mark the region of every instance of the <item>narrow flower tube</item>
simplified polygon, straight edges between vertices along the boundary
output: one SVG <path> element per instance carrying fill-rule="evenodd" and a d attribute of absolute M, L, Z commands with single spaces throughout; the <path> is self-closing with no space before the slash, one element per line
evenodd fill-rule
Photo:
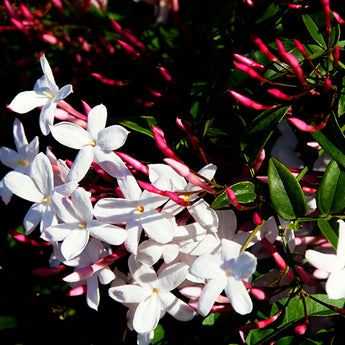
<path fill-rule="evenodd" d="M 278 89 L 274 88 L 275 89 L 269 89 L 267 90 L 270 94 L 279 99 L 285 100 L 287 101 L 291 101 L 293 98 L 293 96 L 288 95 L 282 92 Z"/>
<path fill-rule="evenodd" d="M 163 153 L 165 155 L 170 158 L 171 158 L 176 161 L 182 162 L 168 146 L 165 139 L 164 134 L 164 132 L 160 129 L 158 127 L 152 126 L 152 130 L 154 137 L 155 140 L 158 147 Z"/>
<path fill-rule="evenodd" d="M 266 79 L 258 74 L 255 70 L 247 65 L 248 64 L 239 63 L 235 61 L 233 61 L 234 64 L 236 68 L 246 73 L 251 77 L 260 81 L 261 82 L 266 82 Z"/>
<path fill-rule="evenodd" d="M 164 191 L 157 188 L 151 184 L 144 181 L 137 180 L 139 186 L 148 191 L 152 193 L 154 193 L 163 196 L 167 197 L 167 193 Z"/>
<path fill-rule="evenodd" d="M 240 94 L 232 90 L 229 90 L 229 91 L 233 97 L 243 105 L 254 109 L 257 110 L 267 110 L 276 108 L 279 105 L 266 106 L 258 103 L 252 100 L 247 97 Z"/>
<path fill-rule="evenodd" d="M 266 69 L 265 68 L 265 66 L 256 62 L 253 60 L 249 58 L 239 54 L 233 54 L 235 58 L 236 58 L 241 62 L 252 68 L 262 70 Z"/>
<path fill-rule="evenodd" d="M 280 309 L 276 314 L 269 318 L 268 319 L 250 323 L 244 325 L 239 327 L 238 329 L 244 331 L 244 330 L 246 331 L 254 329 L 261 329 L 266 327 L 271 324 L 278 319 L 278 318 L 282 313 L 283 309 Z"/>
<path fill-rule="evenodd" d="M 198 186 L 209 193 L 213 194 L 215 191 L 209 186 L 200 180 L 198 176 L 192 172 L 191 171 L 188 166 L 180 162 L 170 158 L 165 158 L 164 161 L 169 165 L 180 175 L 185 178 L 192 184 Z"/>
<path fill-rule="evenodd" d="M 135 59 L 137 59 L 141 57 L 141 54 L 135 50 L 135 48 L 126 42 L 123 41 L 119 39 L 117 39 L 118 44 L 123 48 L 130 58 Z"/>
<path fill-rule="evenodd" d="M 185 201 L 185 200 L 175 193 L 170 191 L 167 191 L 165 192 L 168 197 L 179 205 L 184 206 L 184 207 L 191 206 L 191 202 Z"/>
<path fill-rule="evenodd" d="M 85 285 L 80 285 L 82 286 L 78 286 L 70 290 L 67 294 L 69 296 L 79 296 L 85 294 L 87 291 L 87 286 Z"/>
<path fill-rule="evenodd" d="M 50 243 L 45 241 L 32 239 L 25 235 L 10 229 L 8 231 L 11 236 L 15 239 L 20 242 L 26 243 L 34 246 L 41 247 L 45 246 L 49 246 L 51 245 Z"/>
<path fill-rule="evenodd" d="M 157 67 L 160 71 L 164 79 L 169 82 L 172 81 L 172 77 L 169 73 L 166 68 L 161 66 L 157 66 Z"/>
<path fill-rule="evenodd" d="M 339 46 L 335 46 L 332 53 L 333 54 L 334 64 L 335 69 L 338 65 L 339 64 L 340 52 Z"/>
<path fill-rule="evenodd" d="M 116 154 L 125 162 L 129 164 L 132 168 L 145 174 L 145 175 L 149 175 L 149 167 L 139 161 L 133 157 L 125 153 L 116 151 Z"/>
<path fill-rule="evenodd" d="M 181 119 L 177 117 L 176 120 L 177 125 L 187 134 L 190 141 L 194 149 L 197 149 L 199 146 L 199 141 L 197 137 L 194 134 L 191 123 L 187 121 Z"/>
<path fill-rule="evenodd" d="M 33 270 L 32 273 L 36 275 L 44 277 L 54 275 L 59 273 L 68 268 L 64 265 L 60 265 L 58 266 L 47 268 L 38 268 Z"/>
<path fill-rule="evenodd" d="M 326 31 L 330 33 L 331 31 L 331 12 L 329 4 L 329 0 L 321 0 L 323 11 L 325 19 L 326 27 Z"/>
<path fill-rule="evenodd" d="M 235 208 L 241 211 L 242 209 L 243 211 L 244 206 L 239 203 L 236 197 L 236 195 L 234 191 L 231 188 L 227 187 L 226 188 L 226 195 L 228 200 L 231 201 Z"/>
<path fill-rule="evenodd" d="M 307 84 L 305 79 L 303 75 L 303 71 L 299 63 L 297 58 L 292 54 L 287 52 L 286 51 L 281 41 L 277 39 L 276 41 L 278 47 L 279 53 L 285 62 L 291 66 L 296 76 L 303 85 Z"/>
<path fill-rule="evenodd" d="M 302 131 L 307 132 L 314 132 L 318 131 L 322 129 L 326 126 L 328 119 L 328 115 L 325 120 L 317 125 L 310 125 L 306 124 L 303 120 L 293 117 L 286 118 L 295 126 L 295 127 Z"/>
<path fill-rule="evenodd" d="M 252 33 L 251 32 L 250 36 L 253 42 L 263 54 L 267 56 L 271 61 L 276 62 L 279 60 L 270 52 L 268 48 L 262 41 L 262 40 Z"/>

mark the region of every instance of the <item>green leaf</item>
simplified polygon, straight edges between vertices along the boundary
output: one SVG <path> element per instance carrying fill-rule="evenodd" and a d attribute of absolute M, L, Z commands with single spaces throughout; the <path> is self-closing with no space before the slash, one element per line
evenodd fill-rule
<path fill-rule="evenodd" d="M 120 120 L 116 119 L 117 122 L 122 125 L 130 129 L 144 134 L 149 136 L 153 138 L 152 130 L 151 129 L 152 125 L 156 125 L 157 123 L 156 119 L 152 116 L 140 116 L 135 118 L 129 119 L 128 118 Z"/>
<path fill-rule="evenodd" d="M 279 215 L 285 220 L 292 220 L 305 215 L 307 209 L 307 205 L 305 197 L 301 187 L 296 179 L 286 167 L 276 159 L 271 158 L 269 162 L 268 177 L 268 182 L 271 199 L 274 208 Z"/>
<path fill-rule="evenodd" d="M 249 345 L 268 344 L 274 339 L 278 339 L 280 333 L 300 320 L 305 317 L 305 313 L 303 304 L 301 298 L 297 295 L 291 299 L 280 317 L 273 323 L 267 327 L 262 329 L 256 329 L 249 332 L 245 342 Z M 305 299 L 308 316 L 324 316 L 337 315 L 338 313 L 314 300 L 305 296 Z M 343 308 L 345 301 L 345 299 L 331 300 L 324 294 L 314 294 L 313 297 L 322 302 L 338 308 Z M 264 316 L 267 318 L 271 317 L 279 311 L 288 302 L 288 298 L 285 299 L 273 304 L 268 315 Z M 262 316 L 261 318 L 254 321 L 262 320 Z"/>
<path fill-rule="evenodd" d="M 152 345 L 159 344 L 161 345 L 164 344 L 163 339 L 164 341 L 165 333 L 163 326 L 160 324 L 158 324 L 154 331 L 154 337 L 152 341 Z"/>
<path fill-rule="evenodd" d="M 318 225 L 321 231 L 328 241 L 330 242 L 334 249 L 337 249 L 338 237 L 338 228 L 339 226 L 336 219 L 334 217 L 330 220 L 325 219 L 323 218 L 319 218 L 317 222 Z"/>
<path fill-rule="evenodd" d="M 338 115 L 340 116 L 344 114 L 345 112 L 345 88 L 344 86 L 341 90 L 341 94 L 339 99 L 338 108 Z M 344 76 L 342 83 L 342 85 L 345 85 L 345 78 Z"/>
<path fill-rule="evenodd" d="M 251 182 L 245 181 L 247 182 L 239 182 L 230 186 L 229 188 L 231 188 L 234 192 L 239 203 L 244 204 L 249 203 L 255 201 L 256 197 L 255 187 L 253 183 Z M 231 201 L 227 199 L 226 192 L 227 191 L 224 191 L 212 202 L 211 207 L 215 209 L 220 209 L 231 204 Z"/>
<path fill-rule="evenodd" d="M 318 189 L 316 196 L 317 205 L 319 210 L 323 215 L 327 216 L 330 214 L 338 213 L 342 211 L 345 207 L 345 172 L 342 170 L 340 168 L 336 161 L 332 160 L 327 167 Z"/>
<path fill-rule="evenodd" d="M 5 315 L 0 315 L 0 331 L 7 329 L 13 328 L 17 328 L 18 326 L 18 324 L 15 318 L 11 316 Z"/>
<path fill-rule="evenodd" d="M 243 153 L 247 158 L 248 162 L 253 162 L 256 158 L 272 134 L 278 124 L 284 117 L 286 113 L 290 106 L 286 106 L 275 110 L 268 110 L 260 114 L 246 129 L 243 134 L 241 142 L 241 148 Z"/>
<path fill-rule="evenodd" d="M 322 131 L 312 132 L 311 134 L 313 137 L 328 154 L 332 156 L 333 159 L 343 167 L 345 168 L 345 138 L 336 118 L 334 113 L 332 113 L 328 121 L 327 125 Z"/>
<path fill-rule="evenodd" d="M 220 313 L 211 313 L 202 321 L 202 325 L 205 326 L 210 326 L 214 325 L 214 324 L 220 315 Z"/>
<path fill-rule="evenodd" d="M 324 48 L 327 48 L 327 45 L 322 33 L 323 32 L 318 24 L 311 15 L 307 14 L 305 14 L 301 16 L 307 29 L 312 37 L 318 44 Z M 322 21 L 323 18 L 319 19 Z"/>

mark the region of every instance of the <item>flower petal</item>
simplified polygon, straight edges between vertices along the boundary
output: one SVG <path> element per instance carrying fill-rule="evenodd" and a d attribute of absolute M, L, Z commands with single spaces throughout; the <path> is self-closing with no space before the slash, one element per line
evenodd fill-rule
<path fill-rule="evenodd" d="M 83 251 L 87 244 L 89 239 L 89 233 L 87 229 L 79 229 L 77 228 L 72 230 L 64 240 L 61 245 L 61 252 L 63 256 L 66 260 L 70 260 L 78 255 Z"/>
<path fill-rule="evenodd" d="M 46 196 L 51 194 L 53 190 L 54 186 L 53 173 L 52 167 L 48 158 L 45 154 L 41 152 L 37 155 L 32 163 L 31 176 L 38 188 L 40 192 Z"/>
<path fill-rule="evenodd" d="M 225 290 L 226 294 L 230 301 L 233 307 L 236 312 L 242 315 L 250 313 L 252 310 L 252 301 L 249 295 L 247 290 L 242 282 L 242 281 L 235 280 L 231 275 L 227 280 L 227 285 L 226 283 Z"/>
<path fill-rule="evenodd" d="M 22 162 L 23 158 L 21 155 L 12 149 L 5 147 L 0 147 L 0 159 L 1 163 L 12 169 L 15 169 L 21 165 L 20 162 L 24 163 L 26 162 Z"/>
<path fill-rule="evenodd" d="M 127 236 L 126 230 L 117 226 L 103 223 L 94 220 L 89 222 L 88 223 L 88 231 L 89 229 L 91 235 L 96 238 L 102 241 L 111 245 L 121 245 L 125 240 Z"/>
<path fill-rule="evenodd" d="M 79 181 L 83 179 L 88 171 L 91 165 L 94 155 L 94 147 L 93 147 L 89 145 L 82 147 L 76 157 L 70 170 L 70 171 L 67 176 L 69 180 L 74 181 Z"/>
<path fill-rule="evenodd" d="M 54 102 L 57 102 L 56 103 L 65 98 L 71 93 L 73 92 L 73 89 L 71 84 L 67 84 L 61 88 L 60 89 L 57 94 L 55 98 Z"/>
<path fill-rule="evenodd" d="M 160 258 L 162 254 L 163 248 L 163 244 L 162 244 L 150 239 L 143 241 L 138 247 L 138 249 L 136 259 L 137 260 L 141 263 L 148 265 L 152 265 L 156 263 Z"/>
<path fill-rule="evenodd" d="M 41 221 L 42 217 L 42 213 L 45 206 L 41 203 L 34 203 L 30 208 L 26 214 L 24 218 L 23 223 L 25 230 L 25 234 L 28 235 L 34 230 Z"/>
<path fill-rule="evenodd" d="M 143 228 L 149 237 L 154 240 L 161 243 L 167 243 L 171 241 L 173 237 L 173 233 L 174 229 L 171 223 L 168 219 L 163 217 L 158 211 L 154 210 L 149 210 L 144 212 L 140 218 L 140 222 Z"/>
<path fill-rule="evenodd" d="M 144 299 L 150 295 L 150 291 L 145 289 L 138 285 L 130 284 L 126 285 L 123 285 L 110 288 L 108 292 L 109 292 L 110 297 L 111 297 L 118 302 L 123 303 L 132 303 L 134 304 L 139 303 Z"/>
<path fill-rule="evenodd" d="M 79 126 L 75 124 L 63 121 L 58 123 L 51 127 L 51 132 L 54 138 L 60 143 L 65 146 L 75 149 L 81 149 L 84 145 L 88 145 L 91 139 L 89 134 L 86 130 Z"/>
<path fill-rule="evenodd" d="M 9 109 L 17 113 L 23 114 L 28 112 L 34 109 L 34 108 L 43 106 L 49 101 L 48 97 L 38 92 L 34 91 L 24 91 L 20 93 L 16 95 L 16 96 L 8 106 Z"/>
<path fill-rule="evenodd" d="M 117 198 L 103 198 L 96 203 L 93 211 L 96 218 L 101 221 L 114 224 L 118 224 L 127 221 L 133 217 L 133 213 L 136 209 L 134 202 L 130 200 Z"/>
<path fill-rule="evenodd" d="M 209 204 L 203 199 L 200 199 L 192 205 L 188 207 L 188 210 L 194 219 L 202 226 L 206 229 L 212 232 L 216 232 L 218 229 L 218 218 L 217 214 L 214 209 L 210 208 Z"/>
<path fill-rule="evenodd" d="M 103 150 L 116 150 L 123 146 L 125 144 L 129 131 L 124 128 L 124 127 L 117 125 L 112 125 L 114 126 L 110 126 L 103 129 L 98 133 L 97 142 L 98 147 L 102 149 Z"/>
<path fill-rule="evenodd" d="M 92 108 L 88 114 L 87 130 L 90 134 L 93 139 L 97 139 L 98 134 L 101 130 L 105 128 L 107 117 L 107 110 L 103 103 Z"/>
<path fill-rule="evenodd" d="M 4 182 L 6 186 L 10 191 L 18 196 L 23 199 L 33 202 L 40 202 L 44 196 L 39 190 L 34 182 L 31 177 L 15 171 L 11 171 L 4 176 Z"/>
<path fill-rule="evenodd" d="M 159 294 L 160 300 L 163 307 L 166 311 L 176 319 L 180 321 L 189 321 L 193 319 L 196 314 L 195 310 L 183 301 L 178 298 L 170 292 L 166 292 L 168 293 Z"/>
<path fill-rule="evenodd" d="M 187 265 L 183 263 L 177 263 L 172 265 L 171 265 L 166 268 L 159 274 L 158 279 L 158 288 L 160 292 L 167 292 L 172 290 L 179 286 L 186 278 L 188 273 L 188 265 Z"/>
<path fill-rule="evenodd" d="M 315 267 L 324 270 L 322 271 L 331 272 L 336 271 L 342 268 L 338 258 L 335 254 L 327 254 L 323 253 L 313 250 L 307 250 L 305 254 L 305 257 L 310 264 Z"/>
<path fill-rule="evenodd" d="M 19 154 L 23 155 L 25 152 L 25 148 L 28 144 L 28 141 L 26 137 L 23 125 L 19 119 L 17 118 L 15 118 L 13 126 L 13 135 L 16 148 Z"/>
<path fill-rule="evenodd" d="M 71 196 L 71 199 L 76 212 L 79 218 L 79 220 L 87 222 L 91 221 L 93 218 L 93 209 L 90 197 L 90 193 L 85 190 L 82 188 L 78 188 L 73 191 L 73 192 Z"/>
<path fill-rule="evenodd" d="M 345 270 L 344 268 L 342 269 L 331 273 L 327 281 L 326 286 L 326 290 L 327 294 L 330 299 L 336 299 L 345 298 Z"/>
<path fill-rule="evenodd" d="M 97 311 L 100 299 L 100 296 L 98 286 L 98 282 L 97 275 L 95 274 L 86 280 L 88 281 L 86 282 L 87 286 L 86 300 L 89 307 Z"/>
<path fill-rule="evenodd" d="M 339 228 L 339 232 L 337 248 L 337 256 L 344 266 L 345 266 L 345 221 L 343 220 L 338 220 Z"/>
<path fill-rule="evenodd" d="M 255 271 L 256 269 L 257 261 L 256 257 L 252 254 L 248 252 L 242 252 L 235 260 L 231 265 L 231 275 L 237 280 L 242 280 L 250 278 Z"/>
<path fill-rule="evenodd" d="M 224 289 L 224 288 L 226 284 L 226 279 L 225 277 L 222 279 L 214 279 L 208 282 L 206 286 L 203 289 L 199 299 L 198 307 L 198 311 L 202 316 L 206 316 L 210 311 L 213 305 L 218 297 Z"/>
<path fill-rule="evenodd" d="M 219 279 L 226 276 L 224 272 L 220 267 L 221 262 L 214 256 L 210 254 L 205 254 L 200 256 L 199 256 L 193 263 L 190 268 L 190 273 L 198 277 L 206 279 Z"/>
<path fill-rule="evenodd" d="M 51 130 L 51 126 L 53 126 L 56 107 L 56 103 L 51 101 L 49 101 L 41 110 L 40 114 L 39 121 L 40 128 L 44 136 L 49 134 Z"/>
<path fill-rule="evenodd" d="M 148 297 L 139 304 L 135 312 L 133 320 L 133 328 L 139 333 L 146 333 L 151 331 L 155 329 L 159 321 L 160 317 L 160 301 L 157 294 Z"/>

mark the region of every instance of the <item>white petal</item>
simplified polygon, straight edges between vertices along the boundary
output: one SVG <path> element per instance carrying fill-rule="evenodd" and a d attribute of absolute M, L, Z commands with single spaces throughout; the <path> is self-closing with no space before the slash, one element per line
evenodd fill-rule
<path fill-rule="evenodd" d="M 145 289 L 138 285 L 128 284 L 129 285 L 124 285 L 120 286 L 112 287 L 109 289 L 109 293 L 110 297 L 111 297 L 118 302 L 123 303 L 139 303 L 144 299 L 150 295 L 150 291 Z"/>
<path fill-rule="evenodd" d="M 136 200 L 140 199 L 142 192 L 134 176 L 129 171 L 127 172 L 126 172 L 117 178 L 118 184 L 125 198 L 129 199 L 130 200 Z"/>
<path fill-rule="evenodd" d="M 42 70 L 44 74 L 44 76 L 50 84 L 52 86 L 56 86 L 55 80 L 50 66 L 44 54 L 40 57 L 40 62 Z"/>
<path fill-rule="evenodd" d="M 158 288 L 157 287 L 157 276 L 155 270 L 150 266 L 137 262 L 134 255 L 131 255 L 128 260 L 128 265 L 130 272 L 132 275 L 135 282 L 139 284 L 146 289 Z"/>
<path fill-rule="evenodd" d="M 343 220 L 338 220 L 339 228 L 339 233 L 337 247 L 337 256 L 339 259 L 343 264 L 344 267 L 345 265 L 345 221 Z"/>
<path fill-rule="evenodd" d="M 327 294 L 330 299 L 336 299 L 345 298 L 345 270 L 344 268 L 340 270 L 332 273 L 331 273 L 327 281 L 326 286 L 326 290 Z"/>
<path fill-rule="evenodd" d="M 229 261 L 237 258 L 240 252 L 241 246 L 241 245 L 236 242 L 225 239 L 223 239 L 222 242 L 222 260 L 225 261 Z"/>
<path fill-rule="evenodd" d="M 31 177 L 15 171 L 9 171 L 4 178 L 4 182 L 6 186 L 10 191 L 18 196 L 23 199 L 33 202 L 40 202 L 44 196 L 38 189 Z"/>
<path fill-rule="evenodd" d="M 86 298 L 88 306 L 93 309 L 97 311 L 100 299 L 100 296 L 98 286 L 98 282 L 97 275 L 95 274 L 88 279 L 87 280 L 87 291 Z"/>
<path fill-rule="evenodd" d="M 125 240 L 127 236 L 126 230 L 123 229 L 114 225 L 107 224 L 96 221 L 91 221 L 89 222 L 88 223 L 88 228 L 92 236 L 106 243 L 113 245 L 118 245 L 122 244 Z"/>
<path fill-rule="evenodd" d="M 116 150 L 123 146 L 125 144 L 129 131 L 127 131 L 124 127 L 117 125 L 112 125 L 114 126 L 110 126 L 103 129 L 98 133 L 97 142 L 98 147 L 102 149 L 103 150 Z"/>
<path fill-rule="evenodd" d="M 214 252 L 217 248 L 218 247 L 220 247 L 220 243 L 219 239 L 212 234 L 210 233 L 205 236 L 199 243 L 196 242 L 194 247 L 190 246 L 188 246 L 190 250 L 188 253 L 191 255 L 194 255 L 199 256 L 208 253 Z M 183 249 L 183 252 L 186 252 L 187 248 L 187 247 Z"/>
<path fill-rule="evenodd" d="M 26 137 L 23 125 L 19 119 L 15 118 L 13 126 L 13 135 L 16 148 L 18 152 L 18 153 L 22 154 L 25 152 L 25 148 L 28 144 L 28 141 Z"/>
<path fill-rule="evenodd" d="M 200 199 L 192 205 L 188 207 L 188 211 L 197 222 L 202 226 L 208 230 L 212 232 L 216 232 L 218 229 L 218 218 L 217 214 L 214 209 L 210 208 L 208 203 L 203 199 Z"/>
<path fill-rule="evenodd" d="M 152 265 L 156 263 L 160 258 L 162 254 L 163 248 L 163 244 L 157 242 L 150 239 L 144 241 L 139 245 L 137 253 L 136 259 L 140 262 L 147 265 Z"/>
<path fill-rule="evenodd" d="M 25 234 L 28 235 L 34 230 L 41 221 L 42 217 L 42 213 L 45 206 L 41 203 L 34 203 L 30 208 L 26 214 L 24 218 L 23 223 L 25 230 Z"/>
<path fill-rule="evenodd" d="M 0 182 L 0 195 L 3 202 L 7 205 L 9 203 L 11 199 L 13 194 L 4 183 L 3 178 Z"/>
<path fill-rule="evenodd" d="M 109 267 L 106 267 L 97 272 L 98 278 L 100 283 L 104 285 L 111 283 L 115 278 L 115 274 L 114 273 Z"/>
<path fill-rule="evenodd" d="M 164 246 L 163 256 L 164 262 L 168 264 L 175 260 L 178 255 L 179 251 L 180 248 L 178 244 L 169 243 L 162 246 Z"/>
<path fill-rule="evenodd" d="M 131 175 L 131 174 L 126 166 L 119 156 L 117 155 L 112 151 L 102 151 L 97 145 L 95 148 L 95 154 L 94 158 L 97 163 L 101 168 L 111 176 L 116 178 L 120 178 L 122 179 L 127 177 L 127 175 Z M 120 187 L 121 189 L 121 185 L 119 185 Z"/>
<path fill-rule="evenodd" d="M 172 290 L 179 286 L 186 278 L 188 273 L 188 267 L 186 264 L 182 263 L 177 263 L 172 265 L 171 265 L 166 268 L 159 274 L 158 279 L 158 288 L 160 292 L 167 292 Z"/>
<path fill-rule="evenodd" d="M 93 139 L 97 139 L 98 134 L 101 130 L 105 128 L 107 117 L 107 110 L 103 103 L 92 108 L 89 113 L 88 116 L 87 130 L 90 134 Z"/>
<path fill-rule="evenodd" d="M 63 121 L 63 122 L 58 123 L 51 127 L 51 132 L 54 138 L 63 145 L 75 149 L 81 149 L 84 145 L 88 145 L 91 139 L 89 134 L 86 130 L 79 126 L 75 124 Z"/>
<path fill-rule="evenodd" d="M 257 261 L 256 257 L 252 254 L 248 252 L 242 252 L 231 264 L 231 274 L 234 279 L 238 280 L 242 280 L 250 278 L 255 271 L 256 269 Z"/>
<path fill-rule="evenodd" d="M 79 218 L 79 220 L 87 222 L 91 221 L 93 218 L 93 209 L 90 197 L 90 193 L 85 190 L 82 188 L 78 188 L 73 191 L 73 192 L 71 196 L 71 199 L 76 212 Z"/>
<path fill-rule="evenodd" d="M 166 311 L 176 319 L 180 321 L 190 321 L 196 314 L 195 310 L 192 308 L 187 304 L 169 292 L 166 293 L 160 294 L 159 293 L 160 300 L 163 307 Z"/>
<path fill-rule="evenodd" d="M 126 225 L 127 237 L 125 241 L 125 246 L 128 251 L 133 254 L 136 254 L 138 246 L 142 231 L 142 227 L 140 223 L 139 223 L 137 219 L 132 219 L 128 221 Z"/>
<path fill-rule="evenodd" d="M 41 193 L 45 195 L 50 195 L 53 190 L 53 172 L 52 167 L 48 158 L 45 154 L 41 152 L 37 155 L 32 163 L 31 176 Z"/>
<path fill-rule="evenodd" d="M 1 147 L 0 150 L 0 159 L 1 163 L 12 169 L 16 169 L 20 164 L 19 162 L 25 163 L 26 162 L 22 162 L 23 158 L 21 155 L 12 149 L 5 147 Z"/>
<path fill-rule="evenodd" d="M 139 333 L 146 333 L 151 331 L 155 329 L 159 321 L 160 317 L 160 301 L 157 295 L 153 295 L 148 297 L 139 304 L 135 312 L 133 320 L 133 326 L 135 330 Z"/>
<path fill-rule="evenodd" d="M 55 242 L 62 241 L 73 231 L 78 228 L 78 223 L 69 224 L 65 224 L 61 223 L 63 224 L 59 224 L 48 227 L 47 228 L 43 230 L 42 234 L 46 240 L 47 239 L 50 242 Z"/>
<path fill-rule="evenodd" d="M 149 210 L 144 212 L 140 218 L 140 222 L 143 228 L 150 238 L 158 242 L 163 243 L 167 243 L 171 241 L 173 237 L 173 233 L 174 229 L 172 225 L 169 220 L 163 217 L 158 211 L 154 210 Z"/>
<path fill-rule="evenodd" d="M 103 198 L 96 203 L 93 210 L 95 217 L 99 220 L 110 223 L 117 224 L 127 221 L 133 217 L 133 213 L 136 209 L 134 202 L 130 200 L 117 198 Z"/>
<path fill-rule="evenodd" d="M 226 284 L 226 280 L 225 277 L 221 279 L 214 279 L 208 282 L 206 286 L 203 289 L 201 295 L 199 299 L 198 307 L 198 311 L 202 316 L 206 316 L 210 311 L 217 298 L 221 293 L 223 291 Z"/>
<path fill-rule="evenodd" d="M 220 238 L 226 238 L 230 240 L 234 238 L 233 237 L 237 229 L 237 219 L 235 213 L 232 209 L 228 209 L 226 210 L 216 210 L 216 211 L 218 218 L 218 229 L 217 233 Z"/>
<path fill-rule="evenodd" d="M 186 180 L 181 176 L 172 168 L 166 164 L 148 164 L 149 170 L 149 178 L 151 183 L 156 187 L 163 190 L 170 190 L 175 191 L 175 190 L 179 191 L 184 190 L 187 184 Z"/>
<path fill-rule="evenodd" d="M 67 84 L 61 88 L 60 89 L 57 94 L 54 100 L 55 102 L 59 102 L 59 101 L 64 99 L 65 98 L 71 93 L 73 92 L 72 86 L 71 84 Z"/>
<path fill-rule="evenodd" d="M 52 101 L 49 101 L 41 110 L 39 120 L 39 125 L 43 135 L 47 135 L 50 133 L 51 127 L 54 123 L 54 119 L 56 107 L 56 103 Z"/>
<path fill-rule="evenodd" d="M 88 145 L 83 147 L 82 147 L 76 157 L 70 170 L 70 171 L 67 176 L 69 180 L 74 181 L 79 181 L 83 179 L 88 171 L 91 165 L 94 155 L 94 147 Z"/>
<path fill-rule="evenodd" d="M 190 268 L 190 273 L 198 277 L 206 279 L 219 279 L 225 276 L 224 272 L 220 267 L 221 262 L 214 256 L 210 254 L 204 254 L 196 259 L 193 263 Z"/>
<path fill-rule="evenodd" d="M 89 239 L 89 232 L 85 229 L 73 229 L 69 234 L 64 240 L 62 243 L 61 248 L 61 252 L 63 256 L 66 260 L 70 260 L 78 255 L 83 251 L 87 244 Z"/>
<path fill-rule="evenodd" d="M 209 180 L 211 180 L 214 176 L 216 172 L 217 168 L 217 166 L 211 163 L 210 163 L 198 171 L 198 174 L 203 176 Z"/>
<path fill-rule="evenodd" d="M 335 254 L 327 254 L 319 252 L 312 250 L 307 250 L 305 254 L 305 257 L 309 263 L 315 267 L 324 270 L 322 271 L 331 272 L 336 271 L 342 268 L 342 264 L 338 258 Z"/>
<path fill-rule="evenodd" d="M 34 109 L 34 108 L 43 106 L 49 101 L 48 97 L 42 94 L 35 91 L 26 91 L 19 93 L 12 101 L 8 106 L 8 108 L 17 113 L 22 113 L 20 114 L 26 113 Z"/>
<path fill-rule="evenodd" d="M 250 313 L 252 310 L 252 301 L 249 295 L 247 290 L 242 282 L 243 281 L 238 281 L 234 279 L 231 275 L 227 280 L 227 285 L 226 283 L 225 290 L 226 294 L 230 301 L 233 307 L 236 312 L 242 315 Z"/>
<path fill-rule="evenodd" d="M 42 217 L 40 225 L 40 229 L 41 231 L 49 226 L 57 224 L 57 219 L 53 208 L 50 202 L 43 202 L 43 208 Z"/>

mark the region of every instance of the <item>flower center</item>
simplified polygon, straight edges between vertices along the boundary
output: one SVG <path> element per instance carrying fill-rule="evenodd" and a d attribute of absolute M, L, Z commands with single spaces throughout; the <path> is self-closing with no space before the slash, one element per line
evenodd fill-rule
<path fill-rule="evenodd" d="M 16 163 L 19 165 L 21 165 L 27 167 L 29 164 L 27 160 L 26 160 L 23 162 L 18 160 Z"/>
<path fill-rule="evenodd" d="M 138 205 L 136 208 L 136 210 L 137 212 L 142 214 L 144 211 L 144 207 L 142 205 Z"/>
<path fill-rule="evenodd" d="M 89 140 L 89 145 L 93 147 L 97 146 L 96 145 L 96 141 L 95 140 L 91 140 L 90 142 Z"/>
<path fill-rule="evenodd" d="M 41 202 L 50 202 L 51 200 L 49 195 L 48 197 L 41 199 Z"/>
<path fill-rule="evenodd" d="M 54 97 L 52 94 L 45 91 L 41 92 L 46 96 L 51 99 L 55 98 Z"/>
<path fill-rule="evenodd" d="M 225 272 L 226 277 L 230 277 L 231 275 L 231 270 L 229 267 Z"/>
<path fill-rule="evenodd" d="M 84 229 L 86 228 L 87 224 L 87 223 L 83 221 L 84 222 L 81 222 L 78 224 L 79 228 Z"/>
<path fill-rule="evenodd" d="M 151 297 L 153 297 L 157 295 L 158 293 L 158 289 L 157 288 L 153 288 L 152 290 L 152 294 Z"/>

